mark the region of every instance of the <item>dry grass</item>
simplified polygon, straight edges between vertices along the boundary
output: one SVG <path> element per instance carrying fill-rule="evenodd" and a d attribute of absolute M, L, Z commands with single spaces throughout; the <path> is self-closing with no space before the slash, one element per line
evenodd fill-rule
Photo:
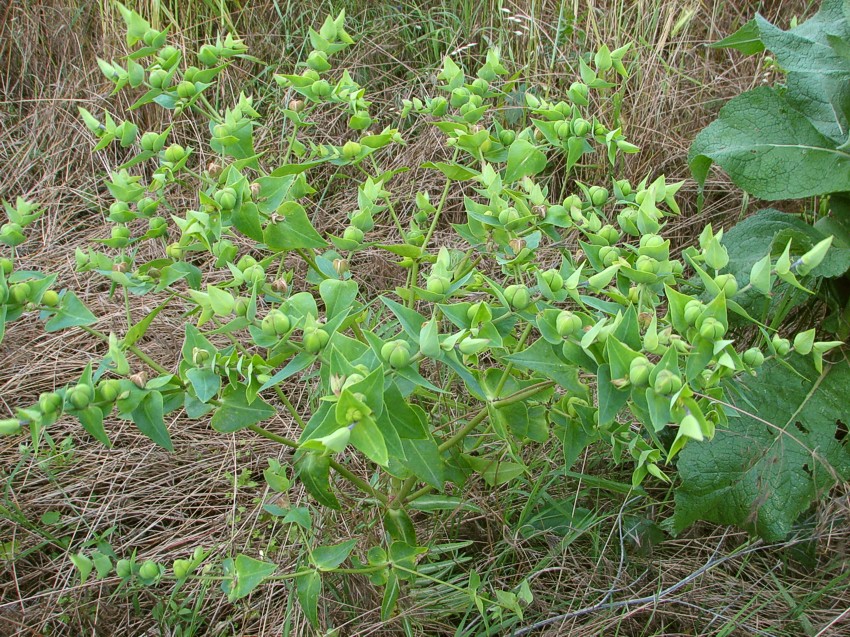
<path fill-rule="evenodd" d="M 133 599 L 117 593 L 115 578 L 79 585 L 61 538 L 75 548 L 102 537 L 119 555 L 170 562 L 199 545 L 215 549 L 217 557 L 263 550 L 285 570 L 293 569 L 303 538 L 261 512 L 267 495 L 261 475 L 267 457 L 288 459 L 279 447 L 260 438 L 214 434 L 207 423 L 178 419 L 169 424 L 177 451 L 171 455 L 156 448 L 125 421 L 107 423 L 115 448 L 104 449 L 66 419 L 50 430 L 54 440 L 70 442 L 47 461 L 18 453 L 18 439 L 0 437 L 0 460 L 7 483 L 0 512 L 0 542 L 14 542 L 20 559 L 0 564 L 0 635 L 169 635 L 150 614 L 165 587 L 140 592 Z M 464 538 L 474 542 L 457 556 L 458 567 L 440 575 L 464 587 L 465 559 L 493 586 L 512 590 L 528 573 L 535 599 L 523 623 L 542 635 L 709 635 L 846 634 L 850 629 L 846 547 L 847 498 L 839 493 L 823 511 L 809 539 L 807 561 L 794 561 L 792 541 L 779 546 L 756 546 L 729 529 L 702 527 L 641 554 L 622 532 L 626 505 L 611 495 L 592 496 L 568 479 L 557 492 L 563 497 L 579 495 L 600 512 L 597 523 L 571 542 L 551 532 L 525 538 L 510 524 L 525 503 L 476 488 L 470 495 L 485 510 L 482 516 L 445 516 L 431 539 Z M 507 58 L 529 66 L 533 82 L 558 89 L 574 79 L 565 64 L 577 49 L 633 41 L 639 53 L 623 112 L 626 134 L 645 151 L 625 167 L 629 178 L 665 173 L 671 180 L 687 179 L 686 153 L 691 139 L 727 98 L 759 81 L 756 63 L 731 53 L 706 50 L 704 44 L 726 35 L 758 9 L 769 18 L 790 19 L 791 3 L 617 1 L 564 4 L 568 16 L 575 10 L 587 36 L 558 37 L 560 2 L 409 2 L 398 3 L 348 2 L 353 32 L 364 34 L 347 61 L 357 67 L 357 79 L 377 88 L 376 105 L 397 105 L 401 98 L 429 91 L 435 81 L 431 44 L 444 52 L 475 42 L 460 57 L 479 56 L 488 38 L 500 38 Z M 121 152 L 109 151 L 93 156 L 75 107 L 108 108 L 120 115 L 129 103 L 107 100 L 109 88 L 93 64 L 93 56 L 118 57 L 123 49 L 109 15 L 103 16 L 95 2 L 25 0 L 0 8 L 0 191 L 6 199 L 19 194 L 43 203 L 48 211 L 39 227 L 42 241 L 31 241 L 18 248 L 18 267 L 58 272 L 60 284 L 76 290 L 100 319 L 99 330 L 122 333 L 128 326 L 122 297 L 108 298 L 105 287 L 74 272 L 73 248 L 106 236 L 104 170 L 121 161 Z M 424 582 L 402 597 L 400 617 L 384 625 L 379 621 L 380 594 L 363 580 L 330 580 L 325 586 L 323 615 L 345 635 L 397 635 L 405 618 L 417 635 L 453 634 L 461 620 L 470 628 L 461 634 L 486 634 L 468 610 L 466 598 L 444 585 Z M 0 400 L 4 414 L 77 377 L 86 363 L 103 355 L 103 347 L 78 331 L 47 335 L 27 319 L 9 325 L 0 352 Z M 309 635 L 308 624 L 283 583 L 275 583 L 234 606 L 213 588 L 201 602 L 202 635 Z M 267 1 L 234 5 L 230 18 L 258 56 L 272 63 L 293 64 L 314 12 L 294 9 L 292 3 Z M 721 178 L 709 182 L 707 205 L 697 216 L 693 181 L 684 187 L 684 215 L 667 230 L 686 241 L 708 220 L 725 225 L 745 211 L 740 194 Z M 356 536 L 368 547 L 381 536 L 371 517 L 358 511 L 316 513 L 314 524 L 324 544 Z M 158 316 L 142 349 L 168 368 L 175 366 L 185 319 L 174 311 Z M 163 21 L 175 19 L 188 42 L 216 28 L 208 10 L 164 1 Z M 351 265 L 376 289 L 390 289 L 404 273 L 379 253 L 367 253 Z M 317 226 L 340 231 L 354 194 L 334 189 L 316 207 Z M 413 165 L 445 154 L 436 134 L 425 132 L 388 163 Z M 427 171 L 414 170 L 396 177 L 391 188 L 401 201 L 421 189 L 435 191 L 440 183 Z M 244 65 L 231 71 L 218 96 L 224 104 L 241 83 L 267 83 L 257 67 Z M 259 133 L 259 144 L 274 149 L 280 116 L 270 110 L 269 128 Z M 528 17 L 528 35 L 505 35 L 506 15 Z M 59 511 L 62 521 L 45 538 L 37 521 L 47 511 Z M 148 298 L 131 300 L 133 320 L 140 319 L 156 305 Z M 670 495 L 657 493 L 652 510 L 638 512 L 661 520 Z M 143 129 L 160 129 L 164 123 L 157 111 L 142 109 Z M 268 428 L 297 438 L 295 425 L 283 415 Z M 288 387 L 291 400 L 306 407 L 310 386 Z M 459 221 L 462 199 L 459 191 L 450 198 L 449 220 Z M 195 148 L 204 149 L 203 135 L 189 124 L 184 132 Z M 342 140 L 342 125 L 327 121 L 329 139 Z M 662 598 L 645 600 L 679 582 L 688 582 Z M 197 582 L 184 591 L 190 602 L 202 591 Z M 588 171 L 582 177 L 604 183 L 605 173 Z M 295 488 L 292 504 L 307 504 L 306 496 Z M 718 563 L 688 580 L 712 559 Z M 423 535 L 433 528 L 421 519 Z M 394 233 L 388 221 L 379 231 Z"/>

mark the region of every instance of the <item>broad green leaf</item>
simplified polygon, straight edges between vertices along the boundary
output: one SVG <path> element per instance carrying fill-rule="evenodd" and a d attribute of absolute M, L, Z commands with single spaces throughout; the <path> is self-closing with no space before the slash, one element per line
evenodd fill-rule
<path fill-rule="evenodd" d="M 300 605 L 306 617 L 314 627 L 318 628 L 318 600 L 321 593 L 322 585 L 322 581 L 320 573 L 316 571 L 310 571 L 295 578 L 297 596 Z"/>
<path fill-rule="evenodd" d="M 746 379 L 740 391 L 748 400 L 738 402 L 742 410 L 738 418 L 730 418 L 728 429 L 718 429 L 713 440 L 699 443 L 690 442 L 681 453 L 678 461 L 681 483 L 675 494 L 676 506 L 672 527 L 679 532 L 700 518 L 719 524 L 735 524 L 770 541 L 781 541 L 789 533 L 798 517 L 835 483 L 850 478 L 850 449 L 841 424 L 846 420 L 846 395 L 850 382 L 850 365 L 845 361 L 828 368 L 819 376 L 808 358 L 794 357 L 793 369 L 776 362 L 767 363 L 755 378 Z"/>
<path fill-rule="evenodd" d="M 315 548 L 312 552 L 311 557 L 313 562 L 320 571 L 326 571 L 334 569 L 340 566 L 350 554 L 357 542 L 357 539 L 353 539 L 331 546 L 322 546 Z"/>
<path fill-rule="evenodd" d="M 356 299 L 358 291 L 358 285 L 354 280 L 343 281 L 335 279 L 328 279 L 321 282 L 319 286 L 320 295 L 325 304 L 326 315 L 329 319 L 334 317 L 341 312 L 350 309 L 354 300 Z"/>
<path fill-rule="evenodd" d="M 45 331 L 50 332 L 58 331 L 69 327 L 80 326 L 87 326 L 97 322 L 97 318 L 79 299 L 73 292 L 68 291 L 63 295 L 61 307 L 58 310 L 45 324 Z"/>
<path fill-rule="evenodd" d="M 340 509 L 340 504 L 331 490 L 329 478 L 330 458 L 312 453 L 306 453 L 296 464 L 299 478 L 309 493 L 322 505 L 334 509 Z"/>
<path fill-rule="evenodd" d="M 208 368 L 193 368 L 186 371 L 186 376 L 192 385 L 198 398 L 201 402 L 206 403 L 217 394 L 221 387 L 221 377 L 215 372 Z"/>
<path fill-rule="evenodd" d="M 732 99 L 720 112 L 719 118 L 700 132 L 689 151 L 689 164 L 697 181 L 703 185 L 712 163 L 717 163 L 740 188 L 762 199 L 772 200 L 801 198 L 846 190 L 850 179 L 850 153 L 837 149 L 835 143 L 827 138 L 801 113 L 793 108 L 784 97 L 769 87 L 760 87 Z"/>
<path fill-rule="evenodd" d="M 554 347 L 544 339 L 540 338 L 529 347 L 522 351 L 505 357 L 506 360 L 519 366 L 536 371 L 553 380 L 565 389 L 583 394 L 585 390 L 578 377 L 578 370 L 575 366 L 568 364 L 563 361 Z"/>
<path fill-rule="evenodd" d="M 399 579 L 397 573 L 392 569 L 388 575 L 381 606 L 381 621 L 388 621 L 392 616 L 400 591 Z"/>
<path fill-rule="evenodd" d="M 157 391 L 147 391 L 138 406 L 132 412 L 132 419 L 140 431 L 158 445 L 169 451 L 173 451 L 173 445 L 166 425 L 163 418 L 163 398 L 161 393 Z"/>
<path fill-rule="evenodd" d="M 226 390 L 221 399 L 221 405 L 216 411 L 211 421 L 212 428 L 223 433 L 231 433 L 270 418 L 276 413 L 274 408 L 259 397 L 249 404 L 246 394 L 247 386 L 239 384 Z"/>
<path fill-rule="evenodd" d="M 430 437 L 426 439 L 401 439 L 405 457 L 402 462 L 415 476 L 437 489 L 442 490 L 444 485 L 445 477 L 444 463 L 435 441 Z"/>
<path fill-rule="evenodd" d="M 134 344 L 144 336 L 153 320 L 166 306 L 174 296 L 170 296 L 169 298 L 150 312 L 141 320 L 129 328 L 123 340 L 123 346 L 127 348 Z"/>
<path fill-rule="evenodd" d="M 284 250 L 322 248 L 328 245 L 312 225 L 303 207 L 295 201 L 286 201 L 280 207 L 277 212 L 283 219 L 275 223 L 271 223 L 266 227 L 263 235 L 264 241 L 271 249 L 280 251 Z"/>
<path fill-rule="evenodd" d="M 351 431 L 350 443 L 370 459 L 377 464 L 386 467 L 389 462 L 389 457 L 386 442 L 374 419 L 370 416 L 367 416 L 355 424 Z"/>
<path fill-rule="evenodd" d="M 459 164 L 451 164 L 440 162 L 424 162 L 421 168 L 429 168 L 438 170 L 444 174 L 447 178 L 453 181 L 463 181 L 468 180 L 478 175 L 478 171 L 468 167 L 463 166 Z"/>
<path fill-rule="evenodd" d="M 483 479 L 489 486 L 493 487 L 501 485 L 511 481 L 524 473 L 527 469 L 524 465 L 514 462 L 468 455 L 464 454 L 464 458 L 475 471 L 481 474 Z"/>
<path fill-rule="evenodd" d="M 234 601 L 248 595 L 267 578 L 273 574 L 277 568 L 276 564 L 255 559 L 239 553 L 235 559 L 235 584 L 232 588 L 229 597 L 230 601 Z"/>
<path fill-rule="evenodd" d="M 108 447 L 112 446 L 103 425 L 103 413 L 99 407 L 91 405 L 85 409 L 77 412 L 76 415 L 85 430 L 101 443 Z"/>
<path fill-rule="evenodd" d="M 511 145 L 508 152 L 507 164 L 504 179 L 504 183 L 509 184 L 526 176 L 532 176 L 537 174 L 546 168 L 547 164 L 546 155 L 527 140 L 517 139 Z"/>

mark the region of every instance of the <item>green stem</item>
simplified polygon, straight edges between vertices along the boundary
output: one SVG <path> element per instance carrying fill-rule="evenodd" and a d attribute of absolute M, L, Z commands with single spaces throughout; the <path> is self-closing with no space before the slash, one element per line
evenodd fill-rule
<path fill-rule="evenodd" d="M 430 226 L 426 234 L 421 248 L 423 255 L 436 228 L 446 202 L 451 185 L 454 182 L 448 177 Z M 410 272 L 409 288 L 410 292 L 408 306 L 412 308 L 415 303 L 415 298 L 413 292 L 413 287 L 418 283 L 419 269 L 419 259 L 413 261 L 414 262 Z M 456 147 L 451 162 L 455 162 L 460 151 Z"/>
<path fill-rule="evenodd" d="M 288 447 L 297 449 L 299 446 L 297 442 L 269 431 L 266 429 L 255 424 L 248 427 L 250 430 L 267 439 L 278 443 Z"/>
<path fill-rule="evenodd" d="M 143 362 L 156 371 L 161 374 L 171 374 L 171 372 L 151 358 L 134 345 L 130 345 L 127 349 Z M 84 331 L 99 338 L 108 344 L 110 338 L 102 332 L 86 326 L 80 326 Z"/>
<path fill-rule="evenodd" d="M 274 389 L 276 394 L 288 411 L 298 424 L 303 431 L 306 428 L 306 424 L 294 406 L 278 385 L 274 385 Z"/>
<path fill-rule="evenodd" d="M 297 249 L 296 251 L 299 255 L 308 265 L 312 269 L 324 279 L 328 279 L 329 277 L 319 269 L 316 263 L 314 258 L 307 250 L 301 249 Z"/>

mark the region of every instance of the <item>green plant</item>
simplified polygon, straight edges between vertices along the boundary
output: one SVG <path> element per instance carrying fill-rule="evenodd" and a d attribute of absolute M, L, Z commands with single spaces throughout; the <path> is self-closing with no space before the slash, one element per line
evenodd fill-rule
<path fill-rule="evenodd" d="M 225 434 L 248 430 L 291 449 L 292 459 L 272 458 L 263 476 L 272 490 L 286 493 L 296 478 L 319 505 L 333 509 L 361 504 L 384 529 L 386 542 L 365 548 L 354 538 L 329 546 L 317 541 L 308 507 L 264 507 L 304 539 L 299 567 L 281 574 L 275 562 L 240 554 L 213 565 L 202 550 L 169 566 L 134 558 L 108 563 L 126 584 L 151 586 L 188 577 L 218 578 L 231 601 L 244 597 L 269 578 L 290 581 L 308 619 L 318 626 L 322 581 L 331 574 L 360 574 L 384 589 L 381 617 L 392 617 L 404 584 L 427 574 L 419 564 L 435 552 L 420 545 L 410 514 L 464 507 L 464 485 L 476 479 L 495 489 L 529 472 L 525 457 L 552 437 L 562 445 L 567 470 L 589 443 L 609 444 L 614 462 L 631 462 L 635 486 L 648 477 L 669 481 L 666 469 L 690 440 L 704 440 L 728 424 L 724 403 L 739 376 L 755 372 L 766 356 L 781 358 L 771 330 L 758 324 L 735 299 L 739 293 L 770 294 L 777 277 L 796 285 L 828 255 L 817 245 L 798 264 L 766 254 L 750 280 L 738 286 L 728 276 L 723 234 L 708 227 L 678 261 L 661 233 L 666 218 L 679 212 L 675 196 L 681 185 L 648 178 L 637 184 L 614 178 L 622 155 L 638 151 L 619 130 L 600 121 L 595 107 L 615 89 L 628 48 L 602 49 L 579 62 L 580 75 L 563 102 L 525 92 L 531 125 L 515 131 L 499 115 L 514 84 L 494 49 L 472 79 L 447 56 L 439 77 L 441 95 L 402 102 L 397 128 L 368 131 L 376 119 L 363 87 L 332 65 L 333 55 L 352 43 L 341 14 L 310 33 L 312 49 L 299 73 L 274 75 L 281 92 L 280 111 L 286 122 L 283 151 L 273 158 L 255 148 L 253 131 L 262 123 L 261 106 L 244 93 L 222 114 L 207 97 L 218 76 L 234 60 L 250 59 L 240 38 L 228 35 L 190 57 L 137 14 L 119 5 L 127 26 L 128 58 L 99 64 L 116 89 L 138 92 L 133 110 L 152 104 L 208 123 L 213 163 L 199 167 L 194 150 L 166 131 L 141 133 L 131 121 L 80 111 L 100 150 L 117 142 L 132 155 L 109 175 L 111 233 L 102 250 L 77 251 L 78 270 L 105 278 L 126 294 L 156 297 L 155 309 L 121 336 L 92 329 L 97 319 L 70 290 L 42 303 L 52 277 L 10 270 L 8 281 L 21 287 L 3 307 L 7 321 L 37 310 L 48 331 L 79 328 L 108 344 L 108 354 L 96 368 L 88 365 L 75 385 L 58 389 L 3 423 L 5 434 L 28 428 L 35 447 L 62 415 L 74 416 L 94 439 L 112 444 L 103 421 L 114 411 L 166 450 L 174 446 L 164 415 L 180 409 Z M 419 191 L 408 203 L 389 190 L 397 169 L 382 168 L 383 149 L 405 142 L 400 130 L 426 121 L 444 133 L 450 159 L 415 166 L 439 172 L 446 183 L 438 198 Z M 319 171 L 358 179 L 356 203 L 341 234 L 315 228 L 308 174 Z M 138 346 L 158 313 L 176 304 L 189 319 L 175 374 Z M 365 249 L 396 255 L 407 282 L 391 291 L 369 292 L 352 265 Z M 529 587 L 485 593 L 473 570 L 465 593 L 484 618 L 521 615 Z M 555 199 L 546 182 L 554 170 L 568 174 L 598 160 L 611 168 L 611 184 L 571 183 L 574 193 Z M 311 134 L 319 116 L 329 108 L 347 115 L 347 141 L 319 144 Z M 464 191 L 465 223 L 455 224 L 451 244 L 435 246 L 454 189 Z M 197 190 L 197 209 L 164 216 L 178 185 Z M 262 427 L 280 408 L 300 430 L 297 440 Z M 814 343 L 813 334 L 795 340 L 794 350 L 813 356 L 816 364 L 834 343 Z M 761 329 L 756 351 L 737 338 L 730 316 Z M 309 405 L 294 405 L 283 383 L 296 380 L 315 390 Z M 377 220 L 392 223 L 400 240 L 369 240 Z M 347 461 L 356 452 L 369 460 L 369 473 L 360 475 Z M 95 558 L 81 553 L 74 562 L 87 578 Z M 140 263 L 141 244 L 153 245 L 161 257 Z M 252 241 L 251 253 L 239 254 L 236 236 Z M 244 472 L 231 476 L 236 488 L 251 478 Z"/>
<path fill-rule="evenodd" d="M 850 65 L 845 54 L 850 35 L 846 1 L 826 0 L 812 18 L 785 31 L 758 16 L 713 46 L 754 54 L 768 49 L 776 56 L 765 61 L 781 82 L 773 86 L 762 86 L 735 97 L 721 109 L 719 117 L 695 138 L 688 157 L 695 179 L 703 185 L 714 162 L 742 189 L 766 201 L 821 196 L 820 202 L 801 216 L 764 208 L 731 228 L 722 240 L 736 284 L 749 277 L 754 289 L 735 298 L 755 318 L 779 330 L 793 309 L 810 300 L 809 290 L 786 276 L 792 272 L 807 275 L 810 287 L 831 311 L 821 327 L 841 340 L 814 345 L 815 329 L 806 330 L 793 338 L 796 351 L 815 354 L 814 369 L 802 361 L 793 363 L 794 371 L 770 363 L 764 374 L 746 384 L 746 401 L 739 401 L 741 416 L 731 421 L 729 429 L 711 443 L 685 452 L 679 462 L 683 485 L 676 493 L 677 509 L 675 524 L 697 518 L 736 523 L 773 540 L 786 536 L 797 518 L 819 494 L 848 473 L 846 443 L 839 416 L 825 418 L 842 399 L 848 367 L 846 353 L 824 369 L 820 350 L 836 346 L 850 334 L 850 302 L 847 273 L 850 266 L 850 210 L 846 193 L 850 188 L 846 134 L 850 101 L 846 89 L 850 76 Z M 765 251 L 778 258 L 775 272 L 784 281 L 772 291 L 768 272 L 770 257 L 759 259 Z M 772 347 L 782 354 L 790 350 L 790 341 L 775 334 Z M 816 380 L 813 387 L 796 379 L 801 375 Z M 705 475 L 720 476 L 709 485 L 698 478 Z M 823 255 L 813 264 L 810 257 L 815 252 Z M 767 432 L 755 422 L 770 422 Z"/>
<path fill-rule="evenodd" d="M 821 296 L 834 310 L 825 325 L 843 341 L 850 333 L 850 307 L 845 274 L 850 266 L 850 210 L 847 193 L 850 189 L 850 156 L 847 145 L 847 129 L 850 98 L 845 90 L 850 77 L 850 62 L 845 54 L 850 38 L 850 25 L 843 0 L 825 0 L 817 14 L 807 21 L 784 31 L 758 15 L 734 34 L 713 45 L 718 48 L 734 48 L 748 55 L 770 50 L 776 58 L 766 58 L 765 65 L 781 81 L 774 86 L 762 86 L 735 97 L 721 109 L 719 117 L 696 137 L 689 152 L 690 167 L 697 181 L 703 185 L 713 162 L 719 165 L 740 188 L 761 199 L 776 200 L 824 197 L 803 219 L 771 209 L 761 210 L 728 234 L 726 244 L 733 261 L 741 261 L 731 271 L 740 279 L 756 256 L 768 249 L 776 255 L 789 252 L 794 263 L 814 275 L 813 285 L 822 286 Z M 806 301 L 806 297 L 786 288 L 773 304 L 762 299 L 752 302 L 763 321 L 770 314 L 775 326 L 781 323 L 793 307 Z M 827 244 L 831 239 L 836 244 L 827 260 L 815 269 L 797 260 L 818 243 Z"/>

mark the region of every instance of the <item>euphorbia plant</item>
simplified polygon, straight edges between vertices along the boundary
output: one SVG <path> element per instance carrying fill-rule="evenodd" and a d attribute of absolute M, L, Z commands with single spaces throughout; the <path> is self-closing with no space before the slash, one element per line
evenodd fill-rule
<path fill-rule="evenodd" d="M 392 615 L 401 581 L 414 577 L 421 549 L 408 511 L 462 507 L 465 483 L 476 478 L 496 488 L 528 472 L 527 450 L 556 438 L 569 465 L 586 446 L 598 440 L 611 446 L 614 462 L 631 462 L 635 486 L 650 475 L 668 482 L 666 469 L 688 441 L 709 438 L 726 423 L 729 383 L 793 349 L 819 357 L 830 347 L 801 334 L 791 346 L 751 319 L 735 301 L 739 285 L 728 273 L 721 232 L 708 228 L 677 260 L 661 234 L 667 217 L 680 213 L 675 197 L 681 185 L 661 177 L 593 185 L 570 181 L 570 192 L 554 198 L 547 179 L 553 171 L 569 174 L 589 159 L 617 170 L 622 155 L 638 151 L 617 127 L 608 127 L 597 110 L 625 71 L 626 47 L 580 60 L 580 76 L 562 100 L 526 93 L 528 125 L 516 131 L 498 116 L 513 86 L 495 48 L 472 79 L 447 56 L 436 96 L 403 103 L 397 127 L 376 131 L 364 89 L 333 65 L 333 55 L 352 43 L 339 16 L 309 34 L 313 49 L 296 73 L 273 76 L 283 93 L 284 147 L 280 154 L 256 152 L 252 131 L 263 122 L 262 108 L 244 93 L 223 112 L 208 101 L 208 90 L 232 60 L 247 57 L 244 43 L 231 35 L 192 54 L 172 45 L 137 14 L 122 7 L 132 53 L 121 62 L 100 62 L 116 89 L 137 92 L 133 109 L 154 103 L 180 117 L 208 119 L 213 162 L 200 166 L 195 151 L 167 130 L 140 132 L 134 123 L 80 110 L 100 149 L 117 141 L 134 155 L 109 176 L 111 235 L 98 250 L 77 250 L 78 270 L 107 278 L 129 295 L 156 297 L 156 308 L 122 335 L 100 333 L 89 326 L 97 320 L 69 290 L 49 303 L 44 292 L 3 296 L 7 319 L 27 309 L 40 311 L 48 330 L 81 328 L 109 343 L 109 356 L 86 369 L 77 383 L 47 394 L 2 425 L 8 434 L 28 425 L 36 445 L 63 414 L 78 418 L 90 435 L 110 445 L 104 421 L 113 411 L 167 450 L 174 446 L 163 416 L 178 409 L 226 434 L 247 430 L 281 444 L 287 452 L 270 459 L 265 477 L 272 490 L 287 491 L 296 476 L 318 505 L 334 509 L 360 502 L 374 510 L 389 539 L 356 558 L 356 540 L 309 550 L 299 571 L 281 575 L 274 564 L 242 555 L 221 564 L 230 599 L 242 597 L 268 577 L 290 578 L 313 624 L 323 571 L 368 573 L 373 584 L 387 586 L 382 616 Z M 421 166 L 442 173 L 440 193 L 417 192 L 409 202 L 392 194 L 393 171 L 382 169 L 383 148 L 404 142 L 403 132 L 424 123 L 443 131 L 451 157 Z M 310 174 L 335 170 L 357 179 L 356 205 L 342 234 L 332 235 L 313 225 Z M 187 314 L 184 342 L 176 372 L 151 358 L 137 345 L 156 315 L 170 305 L 179 305 Z M 796 261 L 765 255 L 744 287 L 769 296 L 776 278 L 795 283 L 825 256 L 822 244 Z M 358 251 L 378 249 L 396 256 L 405 284 L 377 295 L 361 284 L 354 264 Z M 327 108 L 347 114 L 347 139 L 336 145 L 311 138 L 315 116 Z M 452 191 L 464 190 L 465 223 L 454 225 L 451 245 L 435 243 Z M 121 578 L 152 585 L 168 574 L 158 564 L 118 563 Z M 195 208 L 167 216 L 173 184 L 197 188 Z M 729 329 L 731 313 L 760 328 L 761 338 L 752 348 Z M 286 437 L 262 425 L 280 410 L 289 415 L 298 436 Z M 293 405 L 286 388 L 297 379 L 316 389 L 307 405 Z M 203 552 L 173 565 L 173 577 L 182 582 L 206 557 Z M 33 273 L 2 273 L 3 294 L 7 282 L 50 287 Z M 512 608 L 507 592 L 491 602 L 475 585 L 469 588 L 476 603 Z M 158 258 L 142 263 L 137 248 L 145 241 L 157 245 Z M 358 473 L 347 460 L 356 453 L 370 461 L 369 473 Z M 376 236 L 376 220 L 390 221 L 399 237 Z M 303 525 L 303 511 L 280 510 L 285 519 Z M 238 253 L 236 236 L 252 241 L 250 253 Z M 307 276 L 294 275 L 296 262 L 303 262 Z"/>

